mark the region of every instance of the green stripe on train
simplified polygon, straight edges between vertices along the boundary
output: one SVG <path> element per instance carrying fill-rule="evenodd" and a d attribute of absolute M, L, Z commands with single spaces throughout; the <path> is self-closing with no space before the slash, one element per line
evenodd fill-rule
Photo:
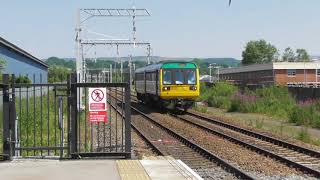
<path fill-rule="evenodd" d="M 166 63 L 162 65 L 162 68 L 167 69 L 177 69 L 177 68 L 181 69 L 185 69 L 196 68 L 196 65 L 193 63 Z"/>

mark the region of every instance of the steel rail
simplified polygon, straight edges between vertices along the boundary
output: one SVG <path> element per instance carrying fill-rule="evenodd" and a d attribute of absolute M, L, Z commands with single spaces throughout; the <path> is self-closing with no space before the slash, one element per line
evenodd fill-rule
<path fill-rule="evenodd" d="M 320 158 L 320 152 L 303 147 L 292 144 L 275 138 L 245 129 L 228 123 L 216 120 L 215 119 L 206 117 L 199 114 L 194 113 L 187 111 L 186 113 L 191 116 L 207 121 L 207 122 L 215 124 L 232 130 L 249 136 L 254 137 L 273 144 L 276 145 L 281 146 L 285 148 L 293 150 L 313 157 Z"/>
<path fill-rule="evenodd" d="M 202 156 L 214 163 L 215 163 L 227 171 L 242 179 L 256 179 L 231 164 L 215 155 L 210 152 L 204 148 L 187 139 L 187 138 L 175 132 L 171 129 L 164 126 L 156 121 L 151 117 L 147 115 L 141 111 L 131 105 L 131 109 L 140 114 L 141 116 L 150 121 L 159 127 L 167 132 L 174 137 L 187 146 L 191 148 Z"/>
<path fill-rule="evenodd" d="M 145 141 L 158 155 L 163 156 L 165 155 L 165 153 L 161 151 L 158 147 L 155 146 L 151 139 L 150 139 L 143 133 L 141 129 L 137 127 L 134 123 L 131 122 L 131 126 L 137 133 L 141 138 L 145 140 Z M 117 113 L 118 114 L 124 118 L 125 117 L 120 110 L 117 109 L 112 103 L 108 101 L 108 102 Z M 111 95 L 111 97 L 115 98 L 115 97 Z"/>
<path fill-rule="evenodd" d="M 136 108 L 132 106 L 131 107 L 131 108 L 142 116 L 170 134 L 171 135 L 187 146 L 191 148 L 198 153 L 212 162 L 218 164 L 219 166 L 223 168 L 227 171 L 242 179 L 255 179 L 255 178 L 247 174 L 241 170 L 222 159 L 200 146 L 189 140 L 185 137 L 175 132 L 171 129 L 164 126 L 156 121 L 152 118 Z"/>
<path fill-rule="evenodd" d="M 293 161 L 287 158 L 277 155 L 277 154 L 259 147 L 248 143 L 243 141 L 239 139 L 228 135 L 213 129 L 200 124 L 179 116 L 171 114 L 171 116 L 175 117 L 181 120 L 199 128 L 203 130 L 223 138 L 229 141 L 236 143 L 245 147 L 251 150 L 255 151 L 264 155 L 280 161 L 287 164 L 289 167 L 293 167 L 298 169 L 309 174 L 311 174 L 315 176 L 316 177 L 320 177 L 320 171 L 318 171 L 309 167 L 303 165 Z"/>

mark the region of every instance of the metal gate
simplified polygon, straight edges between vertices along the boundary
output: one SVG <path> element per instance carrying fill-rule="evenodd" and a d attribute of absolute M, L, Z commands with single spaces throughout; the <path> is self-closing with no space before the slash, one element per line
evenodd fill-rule
<path fill-rule="evenodd" d="M 3 103 L 2 107 L 3 119 L 3 126 L 0 132 L 2 136 L 2 154 L 0 150 L 0 156 L 4 159 L 11 159 L 12 157 L 53 158 L 77 158 L 86 157 L 117 156 L 129 158 L 131 149 L 130 114 L 130 89 L 128 83 L 106 83 L 102 82 L 78 83 L 76 73 L 68 76 L 68 80 L 60 83 L 36 83 L 16 84 L 14 75 L 3 75 L 3 82 L 1 85 L 3 92 Z M 107 106 L 108 122 L 104 123 L 93 123 L 88 121 L 88 105 L 87 92 L 89 87 L 94 87 L 107 88 Z M 120 100 L 111 95 L 113 88 L 118 88 L 127 98 Z M 42 82 L 42 75 L 36 78 Z M 30 77 L 35 82 L 36 76 Z M 81 100 L 82 106 L 78 106 Z"/>
<path fill-rule="evenodd" d="M 129 158 L 131 157 L 131 133 L 130 110 L 130 88 L 129 83 L 103 83 L 99 82 L 99 78 L 95 78 L 91 75 L 90 77 L 85 77 L 85 82 L 90 81 L 90 83 L 73 83 L 78 81 L 76 76 L 72 76 L 71 91 L 71 154 L 73 158 L 108 156 L 115 156 Z M 107 122 L 99 122 L 93 123 L 88 121 L 88 98 L 90 95 L 88 92 L 89 88 L 106 88 L 106 97 L 107 111 Z M 119 90 L 119 93 L 114 93 L 113 89 Z"/>

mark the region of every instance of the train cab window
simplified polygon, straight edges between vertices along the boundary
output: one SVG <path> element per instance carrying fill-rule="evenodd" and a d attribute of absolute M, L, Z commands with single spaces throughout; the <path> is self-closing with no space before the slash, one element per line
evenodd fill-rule
<path fill-rule="evenodd" d="M 188 70 L 186 71 L 187 83 L 190 84 L 196 84 L 196 74 L 195 70 Z"/>
<path fill-rule="evenodd" d="M 172 84 L 172 72 L 168 70 L 164 70 L 163 73 L 163 84 L 170 85 L 168 84 Z"/>
<path fill-rule="evenodd" d="M 184 84 L 184 75 L 183 70 L 176 70 L 175 73 L 175 84 Z"/>

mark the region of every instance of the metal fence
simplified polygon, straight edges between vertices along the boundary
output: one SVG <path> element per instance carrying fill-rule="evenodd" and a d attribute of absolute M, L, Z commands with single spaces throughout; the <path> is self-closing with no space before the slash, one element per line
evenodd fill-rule
<path fill-rule="evenodd" d="M 130 158 L 131 150 L 130 107 L 129 108 L 130 100 L 130 88 L 128 83 L 104 83 L 102 77 L 91 75 L 89 76 L 85 76 L 85 83 L 71 83 L 72 85 L 71 89 L 73 100 L 73 108 L 71 117 L 75 118 L 75 121 L 71 120 L 71 127 L 78 127 L 72 129 L 75 130 L 71 132 L 72 136 L 76 138 L 71 142 L 77 142 L 77 144 L 71 144 L 71 150 L 74 156 L 79 157 L 101 156 L 112 155 Z M 88 101 L 90 94 L 88 93 L 90 88 L 95 89 L 105 88 L 106 92 L 105 97 L 105 103 L 107 106 L 107 122 L 99 122 L 93 123 L 88 121 L 88 117 L 89 105 Z M 119 99 L 115 97 L 119 94 L 114 95 L 112 89 L 120 89 L 119 95 L 127 95 L 128 98 L 124 99 Z M 79 106 L 79 100 L 83 101 Z M 83 92 L 83 96 L 81 98 L 81 93 L 78 92 Z M 74 76 L 73 81 L 77 81 Z"/>
<path fill-rule="evenodd" d="M 69 75 L 68 81 L 60 83 L 48 83 L 16 84 L 14 75 L 9 81 L 9 75 L 3 75 L 3 84 L 0 85 L 3 89 L 3 104 L 0 109 L 4 111 L 2 121 L 4 126 L 0 128 L 1 144 L 0 154 L 4 154 L 8 157 L 37 157 L 74 158 L 100 156 L 119 156 L 127 158 L 130 157 L 131 148 L 130 115 L 130 107 L 128 106 L 130 101 L 130 87 L 129 83 L 108 83 L 110 78 L 92 75 L 85 75 L 85 82 L 77 83 L 77 74 Z M 88 92 L 89 88 L 106 88 L 106 98 L 108 121 L 99 123 L 95 122 L 90 122 L 88 116 Z M 120 88 L 122 95 L 128 94 L 128 98 L 120 100 L 112 96 L 111 89 Z M 119 115 L 121 110 L 123 115 Z"/>

